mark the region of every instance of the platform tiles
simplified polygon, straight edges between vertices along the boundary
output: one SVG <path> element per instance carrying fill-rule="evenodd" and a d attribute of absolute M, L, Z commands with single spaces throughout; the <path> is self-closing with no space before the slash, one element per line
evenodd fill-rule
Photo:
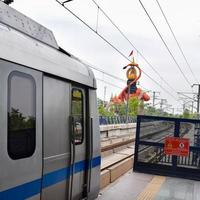
<path fill-rule="evenodd" d="M 176 178 L 157 176 L 146 174 L 129 172 L 107 187 L 102 190 L 98 200 L 114 200 L 112 199 L 119 200 L 200 200 L 200 182 L 191 180 Z"/>
<path fill-rule="evenodd" d="M 161 187 L 155 198 L 155 200 L 200 200 L 200 181 L 196 181 L 192 180 L 177 178 L 170 178 L 168 177 Z"/>
<path fill-rule="evenodd" d="M 147 185 L 153 178 L 153 176 L 139 173 L 134 173 L 131 171 L 121 177 L 117 180 L 109 185 L 109 186 L 102 190 L 100 195 L 97 200 L 136 200 L 138 195 L 142 192 Z"/>

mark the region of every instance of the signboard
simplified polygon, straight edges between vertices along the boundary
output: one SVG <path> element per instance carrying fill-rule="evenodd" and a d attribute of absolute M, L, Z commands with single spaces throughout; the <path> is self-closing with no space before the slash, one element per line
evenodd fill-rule
<path fill-rule="evenodd" d="M 171 137 L 166 137 L 165 140 L 164 149 L 164 153 L 167 155 L 184 156 L 188 156 L 189 154 L 189 139 L 187 138 Z"/>

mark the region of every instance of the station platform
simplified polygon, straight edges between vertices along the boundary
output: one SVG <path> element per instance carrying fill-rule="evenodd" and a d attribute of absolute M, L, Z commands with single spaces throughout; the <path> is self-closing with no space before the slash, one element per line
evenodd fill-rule
<path fill-rule="evenodd" d="M 151 175 L 150 174 L 136 173 L 131 171 L 126 174 L 110 185 L 102 190 L 97 200 L 114 200 L 112 199 L 119 200 L 200 200 L 200 182 L 192 180 L 177 178 L 168 177 Z"/>

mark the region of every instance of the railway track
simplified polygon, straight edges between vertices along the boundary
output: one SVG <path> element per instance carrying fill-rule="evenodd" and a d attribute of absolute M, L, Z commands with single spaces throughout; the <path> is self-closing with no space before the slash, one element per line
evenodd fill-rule
<path fill-rule="evenodd" d="M 107 145 L 101 148 L 101 150 L 102 154 L 106 155 L 106 156 L 102 156 L 101 173 L 101 188 L 102 188 L 108 185 L 113 182 L 122 175 L 131 169 L 132 169 L 133 165 L 134 149 L 134 144 L 135 138 L 131 138 L 131 139 L 126 140 Z M 173 136 L 174 130 L 174 126 L 170 125 L 167 125 L 169 126 L 159 128 L 159 131 L 154 129 L 154 133 L 151 128 L 148 135 L 148 133 L 147 133 L 143 136 L 142 137 L 143 140 L 151 142 L 156 142 L 160 143 L 164 142 L 164 138 L 167 136 Z M 158 154 L 153 154 L 155 155 L 152 155 L 148 158 L 151 162 L 158 161 L 163 158 L 161 153 L 158 157 Z M 139 152 L 143 152 L 143 154 L 146 154 L 151 151 L 153 147 L 146 147 L 146 146 L 139 149 Z M 190 128 L 187 126 L 182 128 L 180 132 L 180 136 L 183 137 L 187 133 Z M 107 155 L 106 154 L 106 152 L 110 152 Z M 146 129 L 149 126 L 145 126 Z"/>
<path fill-rule="evenodd" d="M 149 146 L 151 147 L 146 146 L 148 147 L 143 147 L 140 149 L 139 150 L 140 154 L 140 158 L 143 157 L 143 163 L 144 162 L 152 163 L 159 162 L 162 160 L 165 155 L 163 150 L 157 150 L 159 152 L 155 153 L 156 150 L 154 150 L 159 147 Z M 172 128 L 165 132 L 162 132 L 165 133 L 164 136 L 161 131 L 160 138 L 155 139 L 155 138 L 147 141 L 152 142 L 163 143 L 165 138 L 165 137 L 169 136 L 173 136 L 174 135 L 173 130 L 174 129 L 172 126 Z M 183 137 L 188 133 L 191 128 L 192 127 L 185 126 L 187 127 L 183 127 L 180 131 L 180 137 Z M 144 159 L 145 155 L 146 157 L 146 159 Z"/>

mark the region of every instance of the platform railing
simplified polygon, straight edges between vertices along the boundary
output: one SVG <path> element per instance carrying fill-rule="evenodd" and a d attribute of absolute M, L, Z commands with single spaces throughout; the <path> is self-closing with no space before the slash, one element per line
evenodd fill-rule
<path fill-rule="evenodd" d="M 128 120 L 126 120 L 126 116 L 109 116 L 107 117 L 103 116 L 99 116 L 99 121 L 100 125 L 104 125 L 115 124 L 120 124 L 131 123 L 135 123 L 137 120 L 137 118 L 135 117 L 128 116 Z"/>
<path fill-rule="evenodd" d="M 189 166 L 196 167 L 194 168 L 199 168 L 200 166 L 200 152 L 196 151 L 197 150 L 190 149 L 190 151 L 188 157 L 185 157 L 181 156 L 177 158 L 177 166 L 185 166 L 183 167 Z M 165 156 L 163 147 L 155 147 L 157 148 L 155 156 L 149 161 L 150 163 L 167 164 L 172 164 L 172 156 L 168 155 L 166 155 Z"/>
<path fill-rule="evenodd" d="M 156 174 L 169 176 L 173 176 L 192 179 L 200 180 L 200 120 L 182 119 L 177 118 L 173 118 L 146 116 L 138 116 L 137 120 L 137 124 L 135 146 L 134 166 L 134 170 L 139 172 Z M 167 153 L 166 148 L 166 142 L 169 137 L 175 141 L 183 141 L 180 139 L 184 138 L 189 141 L 189 147 L 186 154 L 181 155 L 179 152 L 182 147 L 183 146 L 175 147 L 175 142 L 173 148 L 179 148 L 176 153 Z M 144 129 L 144 125 L 148 125 L 148 128 Z M 165 127 L 166 125 L 166 129 L 158 127 Z M 154 132 L 150 131 L 153 130 Z"/>

